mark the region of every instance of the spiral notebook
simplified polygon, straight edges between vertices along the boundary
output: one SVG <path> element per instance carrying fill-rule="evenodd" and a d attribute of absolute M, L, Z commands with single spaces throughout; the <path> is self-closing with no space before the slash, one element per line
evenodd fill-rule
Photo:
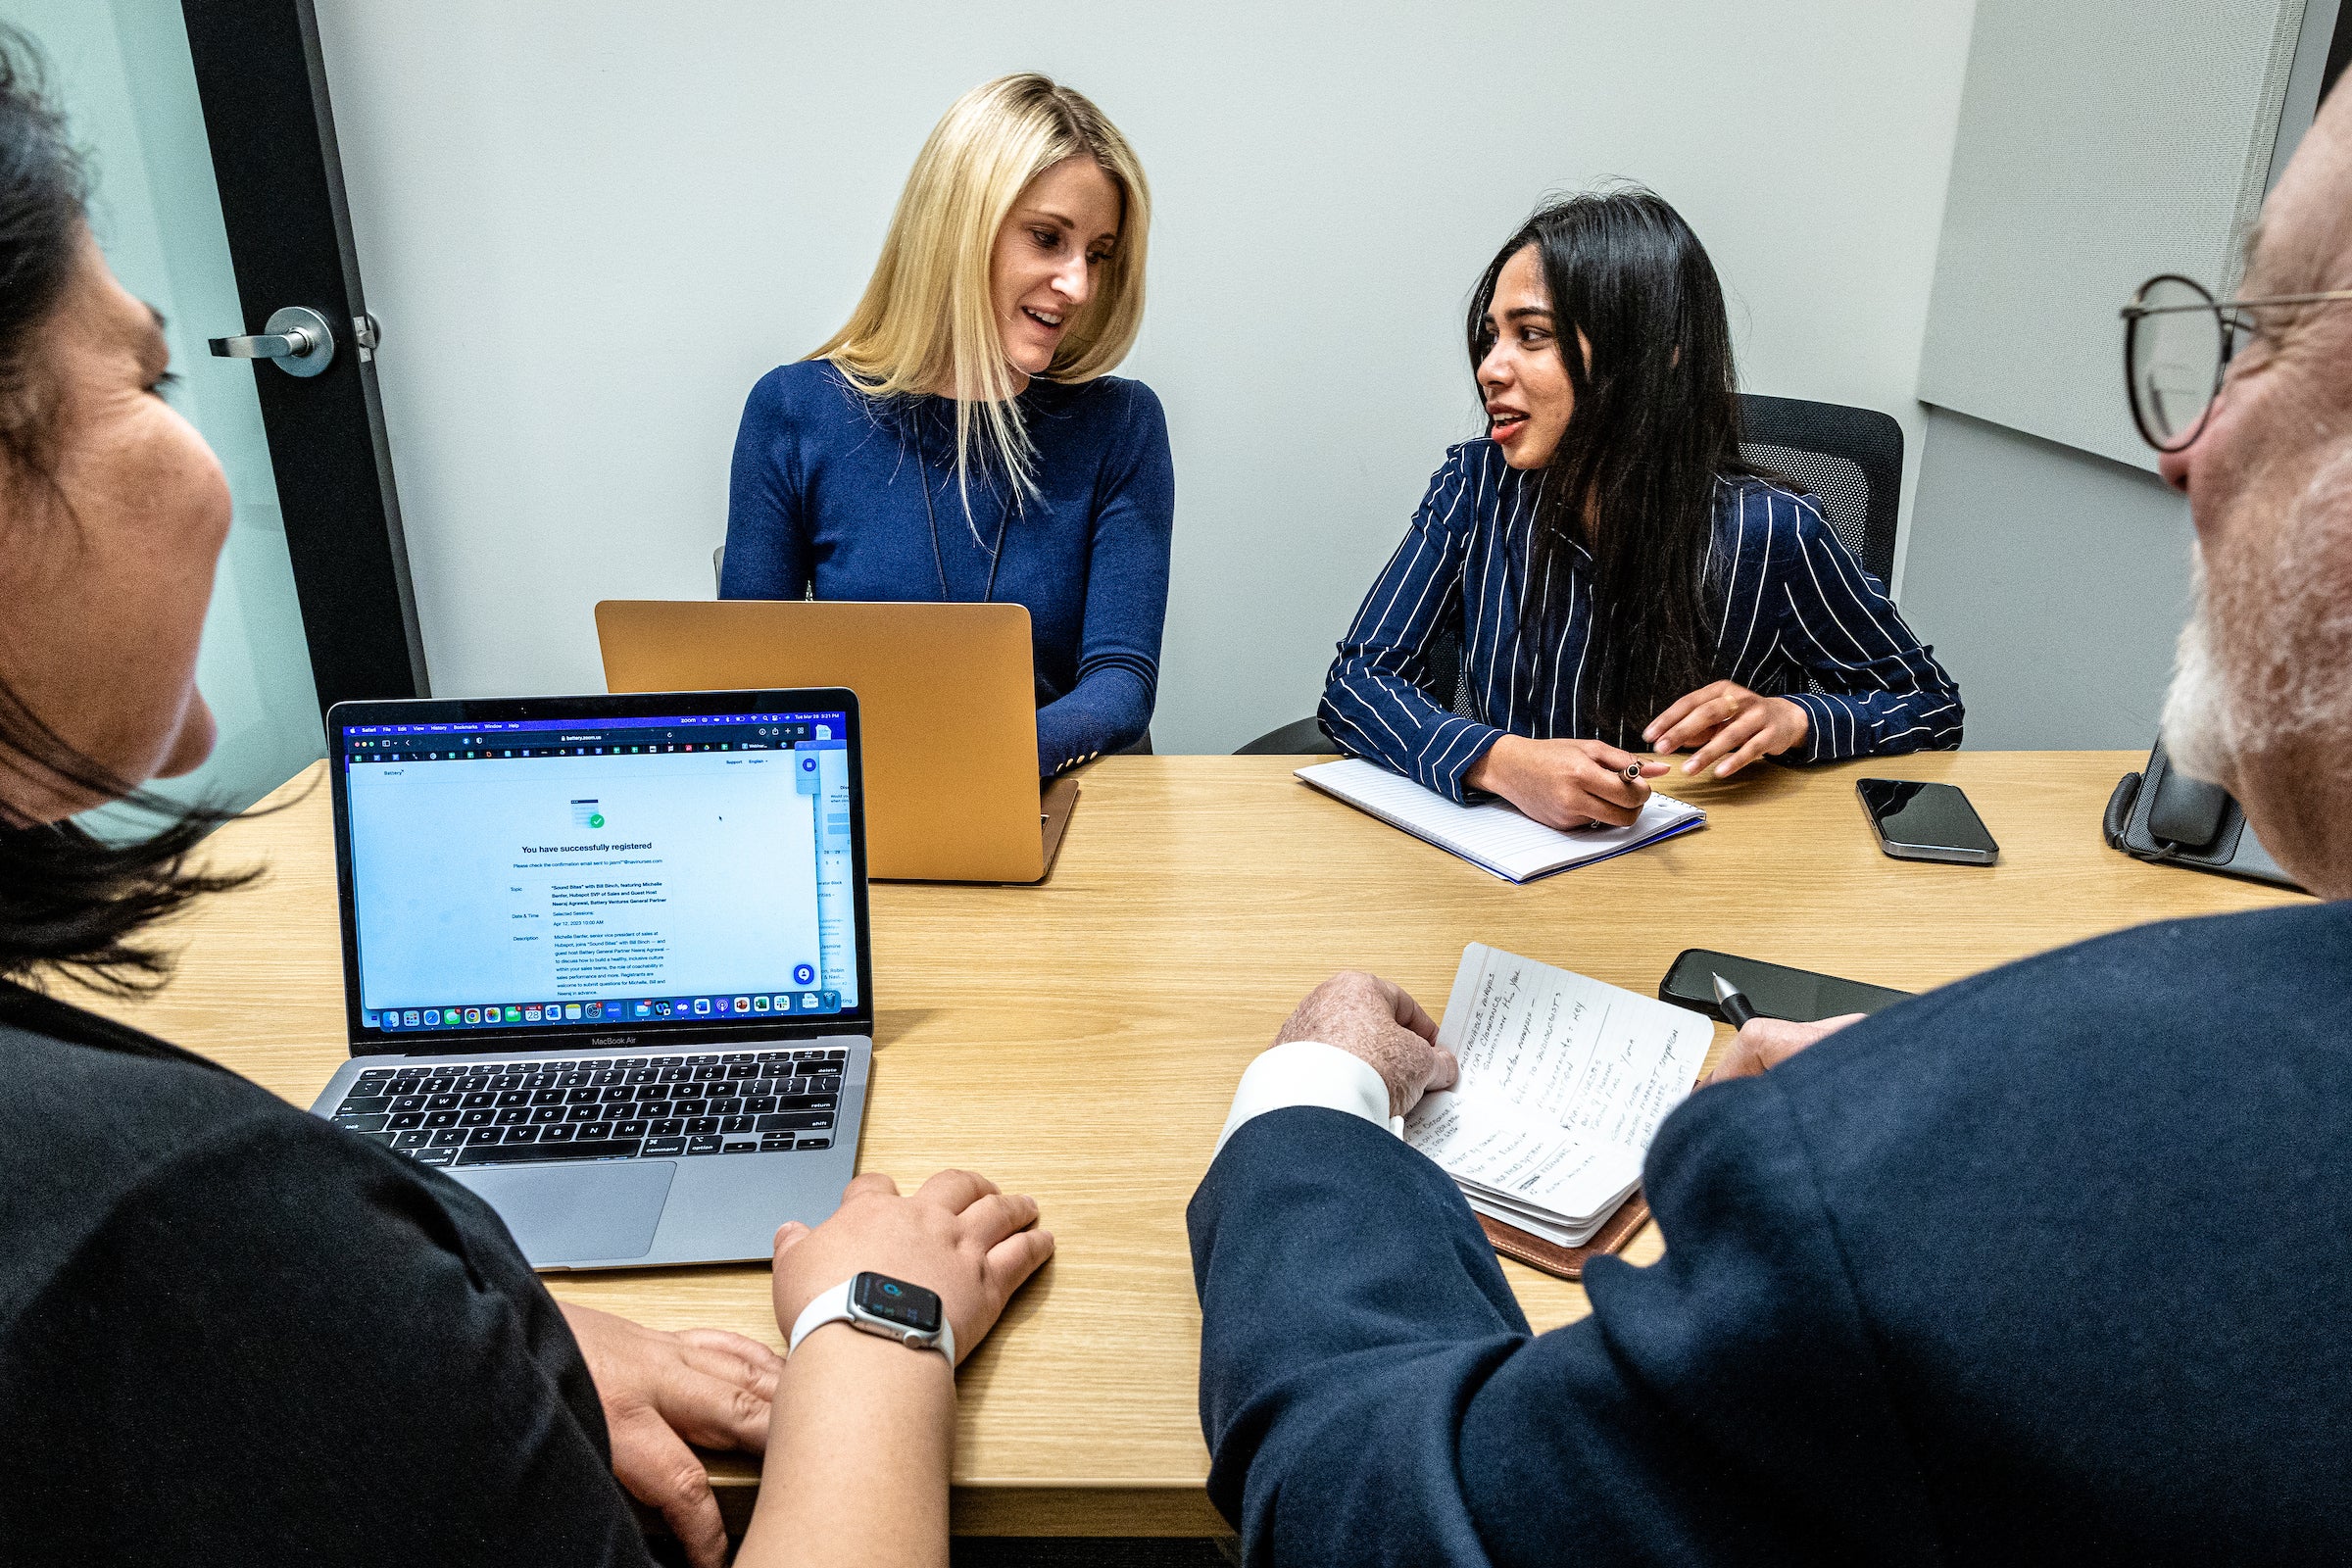
<path fill-rule="evenodd" d="M 1703 809 L 1653 792 L 1631 826 L 1594 827 L 1563 832 L 1533 820 L 1505 802 L 1494 800 L 1472 806 L 1459 805 L 1404 777 L 1359 758 L 1297 768 L 1297 778 L 1381 820 L 1513 882 L 1522 882 L 1624 854 L 1705 825 Z"/>
<path fill-rule="evenodd" d="M 1642 1159 L 1660 1122 L 1692 1092 L 1713 1038 L 1713 1023 L 1697 1013 L 1481 944 L 1466 947 L 1437 1038 L 1461 1066 L 1455 1089 L 1424 1097 L 1405 1121 L 1404 1137 L 1453 1178 L 1498 1250 L 1550 1272 L 1577 1278 L 1585 1255 L 1621 1247 L 1647 1214 L 1638 1196 Z"/>

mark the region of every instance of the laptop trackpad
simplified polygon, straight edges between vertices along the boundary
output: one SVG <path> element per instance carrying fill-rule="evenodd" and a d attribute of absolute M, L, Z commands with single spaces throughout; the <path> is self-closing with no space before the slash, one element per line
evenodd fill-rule
<path fill-rule="evenodd" d="M 674 1160 L 637 1161 L 447 1171 L 487 1200 L 500 1214 L 529 1262 L 536 1267 L 639 1257 L 649 1252 L 675 1170 Z"/>

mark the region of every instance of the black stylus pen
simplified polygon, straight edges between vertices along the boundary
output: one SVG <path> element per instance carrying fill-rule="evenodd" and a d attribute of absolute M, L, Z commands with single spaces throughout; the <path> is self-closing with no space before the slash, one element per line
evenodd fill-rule
<path fill-rule="evenodd" d="M 1719 974 L 1711 974 L 1714 993 L 1724 1019 L 1737 1029 L 1741 1028 L 1758 1015 L 1746 997 L 1738 987 Z"/>

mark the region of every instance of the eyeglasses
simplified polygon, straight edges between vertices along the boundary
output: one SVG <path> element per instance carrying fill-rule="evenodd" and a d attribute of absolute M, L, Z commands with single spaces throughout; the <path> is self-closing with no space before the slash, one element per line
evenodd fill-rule
<path fill-rule="evenodd" d="M 2352 300 L 2352 290 L 2220 301 L 2194 280 L 2176 274 L 2162 274 L 2145 282 L 2120 314 L 2126 324 L 2125 365 L 2132 415 L 2141 436 L 2160 453 L 2181 451 L 2198 436 L 2218 396 L 2226 369 L 2239 337 L 2259 329 L 2247 312 L 2255 309 Z"/>

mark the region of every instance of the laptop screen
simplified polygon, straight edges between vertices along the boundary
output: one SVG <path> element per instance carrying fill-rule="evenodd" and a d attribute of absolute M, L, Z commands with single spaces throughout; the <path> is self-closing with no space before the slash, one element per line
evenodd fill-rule
<path fill-rule="evenodd" d="M 861 1011 L 861 891 L 854 822 L 852 730 L 844 693 L 815 693 L 845 707 L 729 712 L 643 710 L 649 699 L 344 705 L 333 713 L 347 882 L 346 929 L 358 1049 L 474 1050 L 469 1035 L 624 1029 L 633 1034 L 784 1023 Z M 638 712 L 535 716 L 553 709 L 638 709 Z M 496 710 L 534 716 L 478 717 Z"/>

